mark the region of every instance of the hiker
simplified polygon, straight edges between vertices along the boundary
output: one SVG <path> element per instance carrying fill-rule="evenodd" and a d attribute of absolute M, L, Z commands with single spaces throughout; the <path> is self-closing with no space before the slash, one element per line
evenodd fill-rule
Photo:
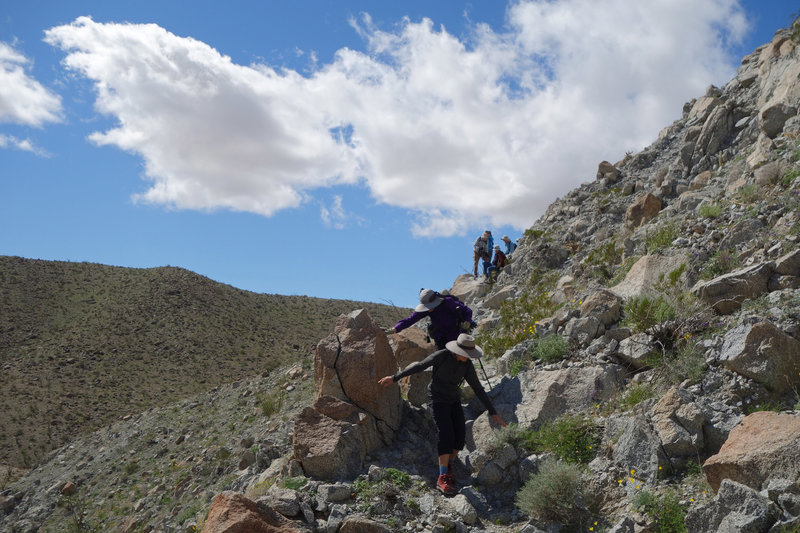
<path fill-rule="evenodd" d="M 491 263 L 487 270 L 487 277 L 491 277 L 492 273 L 500 270 L 505 266 L 506 260 L 506 256 L 500 249 L 499 245 L 494 245 L 494 257 Z"/>
<path fill-rule="evenodd" d="M 511 241 L 508 235 L 504 235 L 501 240 L 503 240 L 505 244 L 505 254 L 507 258 L 512 254 L 517 247 L 517 245 L 515 242 Z"/>
<path fill-rule="evenodd" d="M 447 342 L 457 339 L 460 333 L 471 330 L 475 325 L 472 319 L 472 310 L 456 297 L 449 294 L 443 295 L 430 289 L 421 289 L 419 297 L 420 303 L 411 315 L 399 321 L 389 332 L 397 333 L 411 326 L 426 317 L 430 317 L 430 325 L 428 329 L 428 334 L 434 341 L 438 350 L 444 349 Z"/>
<path fill-rule="evenodd" d="M 404 370 L 394 375 L 381 378 L 378 383 L 383 386 L 387 387 L 405 377 L 433 366 L 431 382 L 428 387 L 431 408 L 438 435 L 437 447 L 439 474 L 437 480 L 437 488 L 444 494 L 450 496 L 456 493 L 453 468 L 458 452 L 464 448 L 466 431 L 464 413 L 461 405 L 460 386 L 465 379 L 488 411 L 492 421 L 501 426 L 507 425 L 498 414 L 481 384 L 471 360 L 480 358 L 483 354 L 481 348 L 475 345 L 475 340 L 471 335 L 462 333 L 457 339 L 447 343 L 445 348 L 435 352 L 421 361 L 413 363 Z"/>
<path fill-rule="evenodd" d="M 476 279 L 478 276 L 478 264 L 481 259 L 488 260 L 489 250 L 489 236 L 487 232 L 485 232 L 475 240 L 473 247 L 474 269 L 473 274 Z"/>
<path fill-rule="evenodd" d="M 491 231 L 487 229 L 486 231 L 485 229 L 485 233 L 487 236 L 487 240 L 488 242 L 487 249 L 490 256 L 492 251 L 494 246 L 494 242 L 493 237 Z"/>

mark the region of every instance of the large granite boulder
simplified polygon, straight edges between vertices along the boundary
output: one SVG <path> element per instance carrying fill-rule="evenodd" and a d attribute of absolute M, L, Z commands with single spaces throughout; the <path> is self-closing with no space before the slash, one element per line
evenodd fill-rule
<path fill-rule="evenodd" d="M 300 529 L 272 509 L 257 504 L 240 493 L 229 491 L 224 491 L 213 498 L 207 518 L 201 533 L 298 533 L 309 530 L 304 528 Z"/>
<path fill-rule="evenodd" d="M 382 387 L 377 383 L 380 378 L 397 372 L 397 361 L 384 332 L 374 321 L 366 311 L 362 309 L 339 317 L 333 333 L 318 343 L 314 360 L 315 380 L 315 399 L 327 395 L 351 403 L 391 427 L 396 429 L 400 422 L 402 411 L 402 403 L 396 387 Z"/>
<path fill-rule="evenodd" d="M 293 456 L 302 466 L 307 475 L 329 480 L 351 478 L 361 470 L 367 453 L 392 441 L 395 433 L 400 427 L 402 412 L 402 400 L 397 386 L 383 387 L 377 383 L 381 377 L 394 374 L 397 370 L 396 360 L 385 334 L 364 310 L 358 310 L 346 315 L 340 316 L 332 334 L 318 343 L 314 363 L 316 388 L 314 406 L 303 410 L 295 420 L 292 438 Z"/>
<path fill-rule="evenodd" d="M 800 417 L 794 415 L 764 411 L 754 413 L 745 417 L 739 425 L 734 428 L 718 453 L 705 461 L 703 468 L 710 485 L 716 491 L 724 479 L 730 479 L 761 491 L 764 483 L 772 477 L 782 477 L 796 482 L 800 480 L 800 445 Z"/>
<path fill-rule="evenodd" d="M 685 519 L 685 524 L 687 533 L 767 532 L 780 516 L 780 510 L 774 502 L 747 486 L 725 478 L 722 483 L 716 496 L 712 501 L 703 504 L 689 510 Z"/>
<path fill-rule="evenodd" d="M 769 262 L 755 265 L 723 275 L 708 281 L 698 282 L 692 290 L 702 301 L 708 304 L 719 313 L 724 315 L 733 313 L 741 307 L 742 302 L 746 299 L 753 299 L 768 291 L 768 284 L 774 269 L 774 263 Z"/>
<path fill-rule="evenodd" d="M 634 229 L 644 224 L 655 217 L 660 211 L 662 207 L 662 202 L 654 195 L 647 193 L 638 198 L 633 204 L 628 207 L 625 214 L 625 224 L 629 229 Z"/>
<path fill-rule="evenodd" d="M 785 393 L 800 385 L 800 341 L 785 333 L 770 322 L 763 321 L 753 324 L 743 324 L 728 331 L 725 336 L 720 354 L 720 360 L 724 367 L 764 385 L 767 389 L 778 395 Z"/>
<path fill-rule="evenodd" d="M 653 407 L 651 413 L 653 425 L 661 441 L 664 452 L 670 457 L 695 457 L 700 455 L 704 447 L 704 436 L 703 431 L 705 420 L 703 412 L 695 403 L 687 391 L 672 387 Z"/>

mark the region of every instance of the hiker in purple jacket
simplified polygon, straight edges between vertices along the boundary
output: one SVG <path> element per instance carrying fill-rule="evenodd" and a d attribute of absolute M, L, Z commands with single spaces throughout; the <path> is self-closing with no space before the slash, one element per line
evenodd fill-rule
<path fill-rule="evenodd" d="M 448 295 L 444 296 L 430 289 L 421 289 L 420 294 L 420 303 L 409 317 L 402 319 L 392 328 L 391 332 L 399 332 L 411 326 L 426 317 L 430 317 L 431 323 L 427 333 L 435 342 L 437 349 L 444 349 L 447 342 L 456 340 L 459 334 L 469 331 L 474 325 L 472 321 L 472 310 L 454 296 Z"/>

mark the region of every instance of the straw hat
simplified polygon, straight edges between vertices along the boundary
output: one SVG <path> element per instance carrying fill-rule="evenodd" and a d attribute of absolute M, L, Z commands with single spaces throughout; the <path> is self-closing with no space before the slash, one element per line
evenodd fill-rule
<path fill-rule="evenodd" d="M 458 336 L 457 340 L 446 343 L 446 348 L 453 353 L 459 355 L 473 359 L 480 359 L 483 354 L 482 349 L 475 344 L 475 340 L 473 336 L 468 334 L 463 333 Z"/>

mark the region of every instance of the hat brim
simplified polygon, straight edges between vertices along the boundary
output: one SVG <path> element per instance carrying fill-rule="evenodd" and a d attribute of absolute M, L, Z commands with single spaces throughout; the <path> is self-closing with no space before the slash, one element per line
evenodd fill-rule
<path fill-rule="evenodd" d="M 471 349 L 466 349 L 458 345 L 458 341 L 450 341 L 446 343 L 446 348 L 453 353 L 457 355 L 461 355 L 468 358 L 473 359 L 480 359 L 483 355 L 482 350 L 478 347 Z"/>
<path fill-rule="evenodd" d="M 437 298 L 431 302 L 425 303 L 421 303 L 416 306 L 415 311 L 418 312 L 424 312 L 435 308 L 443 302 L 443 298 Z"/>

